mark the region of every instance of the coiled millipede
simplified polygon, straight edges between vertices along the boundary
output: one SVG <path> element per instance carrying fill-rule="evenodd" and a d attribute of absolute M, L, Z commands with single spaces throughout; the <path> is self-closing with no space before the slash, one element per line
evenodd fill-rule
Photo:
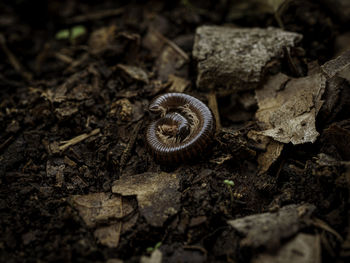
<path fill-rule="evenodd" d="M 203 153 L 212 142 L 215 134 L 215 119 L 210 109 L 201 101 L 189 95 L 181 93 L 167 93 L 155 98 L 151 103 L 149 107 L 150 112 L 157 114 L 160 118 L 151 122 L 146 132 L 146 141 L 151 152 L 155 160 L 160 163 L 167 164 L 173 164 L 190 160 Z"/>

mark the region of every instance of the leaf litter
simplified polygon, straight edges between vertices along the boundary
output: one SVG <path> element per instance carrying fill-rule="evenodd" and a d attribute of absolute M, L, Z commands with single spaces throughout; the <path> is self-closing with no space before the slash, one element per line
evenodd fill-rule
<path fill-rule="evenodd" d="M 70 24 L 81 24 L 87 30 L 73 41 L 51 39 L 47 43 L 34 27 L 20 23 L 21 16 L 11 20 L 12 8 L 4 8 L 5 15 L 1 17 L 1 47 L 5 60 L 1 65 L 0 84 L 4 91 L 0 106 L 1 133 L 0 148 L 1 226 L 1 260 L 13 253 L 21 258 L 63 261 L 78 260 L 100 262 L 142 261 L 193 262 L 215 261 L 256 262 L 304 262 L 312 258 L 318 263 L 321 248 L 323 258 L 335 258 L 341 246 L 340 261 L 348 255 L 348 203 L 349 117 L 349 53 L 344 53 L 330 61 L 333 52 L 327 45 L 332 37 L 330 32 L 344 31 L 315 2 L 305 1 L 301 9 L 299 1 L 269 1 L 268 5 L 253 13 L 235 12 L 244 5 L 216 3 L 214 10 L 184 1 L 172 9 L 161 3 L 150 5 L 135 4 L 91 12 L 92 6 L 82 3 L 77 5 L 65 5 L 56 28 L 66 28 Z M 150 120 L 145 110 L 152 97 L 167 91 L 186 92 L 196 96 L 211 106 L 217 118 L 218 132 L 213 150 L 207 159 L 173 168 L 156 165 L 145 149 L 143 133 Z M 18 39 L 33 42 L 29 50 L 20 48 Z M 159 244 L 148 259 L 145 255 L 154 244 Z M 322 220 L 314 217 L 312 212 L 315 207 Z M 316 57 L 323 63 L 308 62 Z M 248 4 L 266 4 L 259 1 L 252 1 Z M 265 28 L 278 25 L 284 29 Z M 224 182 L 234 182 L 228 187 Z"/>

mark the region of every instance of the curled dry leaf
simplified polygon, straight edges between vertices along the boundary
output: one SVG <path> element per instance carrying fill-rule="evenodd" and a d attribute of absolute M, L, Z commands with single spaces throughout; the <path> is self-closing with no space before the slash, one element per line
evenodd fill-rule
<path fill-rule="evenodd" d="M 314 75 L 296 79 L 290 79 L 281 73 L 270 78 L 264 87 L 256 92 L 259 109 L 256 114 L 256 118 L 261 122 L 262 134 L 271 137 L 275 140 L 284 143 L 302 144 L 309 142 L 313 143 L 319 134 L 316 130 L 315 123 L 316 116 L 322 105 L 321 97 L 324 92 L 326 84 L 326 78 L 321 74 Z"/>

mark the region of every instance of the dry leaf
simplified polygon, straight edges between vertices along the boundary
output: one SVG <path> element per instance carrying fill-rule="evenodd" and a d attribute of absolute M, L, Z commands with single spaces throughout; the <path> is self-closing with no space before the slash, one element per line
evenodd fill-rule
<path fill-rule="evenodd" d="M 101 227 L 95 230 L 94 235 L 99 241 L 101 244 L 111 248 L 115 248 L 118 246 L 120 237 L 121 227 L 122 223 L 120 222 L 115 223 L 117 224 L 113 224 L 109 226 L 103 227 Z"/>
<path fill-rule="evenodd" d="M 331 78 L 335 76 L 338 76 L 345 79 L 350 82 L 350 50 L 345 52 L 341 55 L 335 59 L 329 61 L 322 65 L 321 68 L 328 78 Z"/>
<path fill-rule="evenodd" d="M 149 79 L 147 73 L 142 69 L 138 67 L 134 66 L 119 64 L 115 67 L 121 70 L 127 75 L 131 78 L 133 79 L 144 83 L 147 84 L 149 83 Z"/>
<path fill-rule="evenodd" d="M 161 227 L 168 217 L 177 213 L 180 207 L 180 198 L 181 194 L 177 191 L 179 187 L 179 175 L 162 172 L 160 173 L 145 173 L 132 176 L 123 177 L 118 180 L 114 181 L 111 192 L 120 194 L 124 196 L 136 195 L 141 214 L 146 218 L 147 222 L 153 226 Z"/>
<path fill-rule="evenodd" d="M 112 194 L 106 193 L 100 192 L 102 193 L 94 193 L 86 195 L 76 195 L 71 197 L 72 206 L 78 210 L 79 214 L 82 218 L 88 227 L 95 227 L 97 224 L 106 222 L 110 219 L 119 219 L 129 214 L 134 210 L 131 204 L 125 200 L 122 200 L 121 196 L 116 196 Z"/>
<path fill-rule="evenodd" d="M 113 46 L 114 38 L 115 40 L 116 30 L 116 26 L 112 25 L 112 26 L 100 28 L 91 33 L 90 39 L 89 40 L 89 44 L 90 52 L 93 54 L 99 54 L 105 51 Z"/>
<path fill-rule="evenodd" d="M 316 116 L 322 105 L 321 97 L 324 92 L 326 84 L 326 78 L 321 74 L 317 74 L 301 78 L 288 80 L 289 79 L 281 73 L 270 78 L 263 89 L 256 90 L 256 96 L 258 103 L 259 109 L 256 114 L 256 118 L 261 122 L 261 128 L 266 129 L 260 133 L 270 137 L 280 142 L 287 143 L 300 144 L 309 142 L 313 143 L 319 134 L 316 130 L 315 123 Z"/>
<path fill-rule="evenodd" d="M 256 131 L 252 131 L 254 130 L 248 132 L 248 137 L 256 142 L 259 142 L 259 146 L 264 149 L 266 151 L 259 154 L 257 159 L 259 167 L 259 174 L 261 174 L 267 172 L 270 167 L 279 157 L 283 149 L 284 145 L 284 144 L 281 143 L 274 140 L 273 139 L 263 135 Z"/>
<path fill-rule="evenodd" d="M 170 74 L 168 80 L 171 84 L 170 88 L 167 90 L 170 92 L 177 92 L 181 93 L 190 85 L 190 81 L 187 80 L 183 78 Z"/>
<path fill-rule="evenodd" d="M 252 215 L 237 219 L 228 221 L 229 224 L 237 231 L 245 236 L 241 242 L 242 246 L 254 248 L 265 247 L 271 248 L 273 247 L 277 247 L 281 241 L 297 233 L 305 224 L 312 214 L 315 209 L 313 205 L 308 204 L 298 205 L 289 205 L 282 208 L 277 212 L 273 213 L 265 213 Z"/>

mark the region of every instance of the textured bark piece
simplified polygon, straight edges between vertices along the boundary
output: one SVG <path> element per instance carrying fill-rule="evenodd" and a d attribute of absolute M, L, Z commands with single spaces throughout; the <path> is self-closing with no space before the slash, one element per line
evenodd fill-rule
<path fill-rule="evenodd" d="M 255 88 L 262 78 L 264 69 L 267 63 L 275 58 L 279 58 L 283 56 L 283 47 L 292 47 L 301 40 L 302 36 L 296 33 L 288 32 L 279 29 L 271 28 L 266 29 L 254 28 L 235 28 L 216 26 L 202 26 L 197 28 L 193 52 L 193 56 L 197 61 L 198 74 L 197 81 L 197 87 L 204 89 L 208 89 L 216 87 L 224 87 L 230 89 L 236 90 L 250 89 Z"/>

